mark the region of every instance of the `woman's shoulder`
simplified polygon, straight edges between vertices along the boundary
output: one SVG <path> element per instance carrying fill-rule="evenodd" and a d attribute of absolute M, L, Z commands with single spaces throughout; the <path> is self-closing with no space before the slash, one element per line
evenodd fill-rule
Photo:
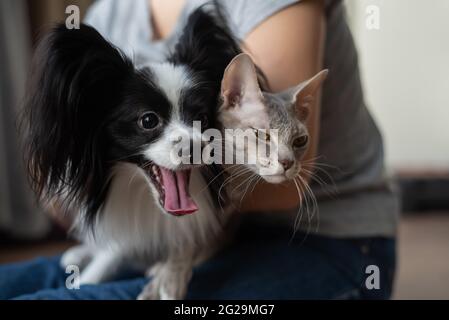
<path fill-rule="evenodd" d="M 123 29 L 132 22 L 135 21 L 137 15 L 141 14 L 146 8 L 146 0 L 135 0 L 131 1 L 115 0 L 96 0 L 91 6 L 87 12 L 84 22 L 94 27 L 106 37 L 110 36 L 114 33 L 116 29 L 120 29 L 124 31 Z"/>
<path fill-rule="evenodd" d="M 246 37 L 251 31 L 264 21 L 274 14 L 295 4 L 302 2 L 302 0 L 235 0 L 231 1 L 225 0 L 218 0 L 218 1 L 228 14 L 228 18 L 231 22 L 231 26 L 236 36 L 242 39 Z M 326 9 L 332 8 L 342 0 L 324 0 Z"/>

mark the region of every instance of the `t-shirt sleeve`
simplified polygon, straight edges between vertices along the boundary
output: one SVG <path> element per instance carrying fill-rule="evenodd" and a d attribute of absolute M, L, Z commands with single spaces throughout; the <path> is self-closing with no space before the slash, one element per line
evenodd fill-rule
<path fill-rule="evenodd" d="M 284 9 L 294 4 L 301 2 L 301 0 L 235 0 L 231 1 L 225 0 L 220 1 L 228 13 L 228 18 L 231 23 L 231 27 L 238 38 L 243 39 L 255 28 L 260 24 L 271 16 Z M 327 10 L 331 10 L 335 5 L 341 2 L 341 0 L 326 0 L 325 2 Z"/>
<path fill-rule="evenodd" d="M 110 25 L 112 20 L 112 16 L 115 5 L 116 0 L 97 0 L 90 6 L 88 10 L 84 19 L 84 23 L 90 25 L 99 31 L 101 34 L 106 35 L 110 32 Z"/>

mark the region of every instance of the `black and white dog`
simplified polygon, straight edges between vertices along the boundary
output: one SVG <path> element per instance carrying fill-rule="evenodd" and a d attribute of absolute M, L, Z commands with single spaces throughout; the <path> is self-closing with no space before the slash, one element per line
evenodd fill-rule
<path fill-rule="evenodd" d="M 146 269 L 153 265 L 151 271 L 153 279 L 141 294 L 141 299 L 177 299 L 184 298 L 194 262 L 208 255 L 222 236 L 224 215 L 216 214 L 216 203 L 199 167 L 192 164 L 174 164 L 170 156 L 173 146 L 181 136 L 189 135 L 191 143 L 202 143 L 202 132 L 215 124 L 221 80 L 226 66 L 241 51 L 218 11 L 213 14 L 201 7 L 192 14 L 176 47 L 164 63 L 152 63 L 138 68 L 126 57 L 91 27 L 84 25 L 78 30 L 68 30 L 63 26 L 57 26 L 42 42 L 36 52 L 25 116 L 30 175 L 36 191 L 41 199 L 49 201 L 62 200 L 70 209 L 75 211 L 74 228 L 84 244 L 68 251 L 63 257 L 62 265 L 79 265 L 82 269 L 81 284 L 101 282 L 114 276 L 121 265 L 131 263 L 141 264 Z M 194 131 L 192 121 L 201 121 L 203 129 Z"/>

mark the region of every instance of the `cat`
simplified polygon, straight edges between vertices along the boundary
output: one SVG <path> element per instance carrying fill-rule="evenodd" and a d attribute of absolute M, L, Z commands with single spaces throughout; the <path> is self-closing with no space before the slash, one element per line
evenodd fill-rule
<path fill-rule="evenodd" d="M 257 152 L 257 157 L 253 163 L 247 163 L 243 164 L 252 177 L 256 176 L 272 184 L 278 184 L 294 181 L 300 189 L 299 183 L 306 185 L 305 181 L 300 174 L 310 175 L 312 173 L 302 166 L 302 161 L 310 143 L 310 137 L 306 122 L 310 114 L 310 108 L 328 74 L 328 70 L 323 70 L 310 79 L 279 93 L 271 93 L 262 89 L 260 72 L 248 54 L 242 53 L 234 58 L 225 71 L 222 83 L 221 94 L 221 103 L 218 113 L 218 120 L 224 130 L 232 129 L 236 133 L 248 132 L 252 133 L 252 139 L 248 139 L 246 144 L 236 144 L 234 140 L 226 139 L 224 144 L 232 144 L 232 148 L 236 154 L 247 154 L 259 149 L 261 144 L 268 144 L 267 153 Z M 227 167 L 231 175 L 241 175 L 243 169 L 239 166 Z M 234 182 L 234 187 L 229 187 L 231 196 L 237 182 Z M 248 178 L 250 183 L 254 183 L 255 179 Z M 240 185 L 245 185 L 236 179 Z"/>

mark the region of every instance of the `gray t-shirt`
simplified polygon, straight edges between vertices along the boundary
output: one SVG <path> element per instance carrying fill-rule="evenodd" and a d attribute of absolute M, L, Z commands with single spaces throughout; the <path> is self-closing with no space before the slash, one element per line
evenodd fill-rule
<path fill-rule="evenodd" d="M 325 164 L 316 172 L 319 179 L 331 184 L 331 179 L 335 185 L 336 194 L 328 193 L 318 184 L 311 184 L 318 199 L 319 215 L 319 229 L 314 228 L 318 222 L 312 221 L 310 231 L 325 235 L 343 237 L 394 236 L 398 212 L 398 200 L 384 172 L 384 159 L 382 138 L 365 105 L 360 81 L 356 50 L 351 33 L 346 23 L 344 8 L 340 0 L 328 0 L 326 4 L 327 28 L 327 37 L 325 46 L 324 67 L 331 71 L 323 89 L 320 137 L 317 162 Z M 138 64 L 150 61 L 162 61 L 169 49 L 173 47 L 186 22 L 189 13 L 208 0 L 187 0 L 173 33 L 164 41 L 153 41 L 150 7 L 147 0 L 124 1 L 120 0 L 99 0 L 91 7 L 85 22 L 97 28 L 102 35 L 122 50 Z M 242 39 L 259 24 L 275 13 L 299 1 L 297 0 L 221 0 L 230 20 L 231 28 L 237 37 Z M 296 212 L 289 213 L 280 213 L 273 216 L 293 222 Z M 307 229 L 309 223 L 303 223 L 303 229 Z"/>

